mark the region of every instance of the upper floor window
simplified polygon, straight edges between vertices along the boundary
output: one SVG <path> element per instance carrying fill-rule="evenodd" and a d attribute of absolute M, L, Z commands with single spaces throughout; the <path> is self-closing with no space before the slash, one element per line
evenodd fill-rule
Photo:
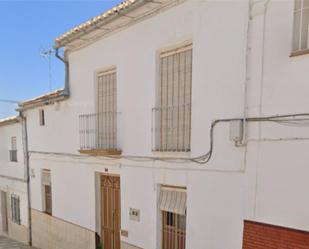
<path fill-rule="evenodd" d="M 293 52 L 295 52 L 309 49 L 309 31 L 308 33 L 309 27 L 309 0 L 295 0 L 294 17 L 293 41 L 292 48 Z"/>
<path fill-rule="evenodd" d="M 154 110 L 155 120 L 155 151 L 190 151 L 191 129 L 191 99 L 192 77 L 192 43 L 179 48 L 162 52 L 160 55 L 160 70 L 158 91 L 157 102 L 157 106 Z"/>
<path fill-rule="evenodd" d="M 19 196 L 15 195 L 12 194 L 11 197 L 11 213 L 12 221 L 15 223 L 19 224 L 21 223 L 20 216 L 20 200 Z"/>
<path fill-rule="evenodd" d="M 11 150 L 9 151 L 10 153 L 10 161 L 13 162 L 17 162 L 17 146 L 16 137 L 14 136 L 12 137 L 11 138 Z"/>
<path fill-rule="evenodd" d="M 40 126 L 45 126 L 45 114 L 44 109 L 40 109 L 39 112 L 39 120 Z"/>
<path fill-rule="evenodd" d="M 96 74 L 96 90 L 95 101 L 96 113 L 84 114 L 79 116 L 80 150 L 81 153 L 100 155 L 118 155 L 122 153 L 118 146 L 117 139 L 117 121 L 118 117 L 117 106 L 117 74 L 116 67 L 112 67 Z"/>
<path fill-rule="evenodd" d="M 97 133 L 98 137 L 97 142 L 97 147 L 105 149 L 116 149 L 117 145 L 117 81 L 116 68 L 111 69 L 102 72 L 97 75 L 97 98 L 98 128 Z"/>

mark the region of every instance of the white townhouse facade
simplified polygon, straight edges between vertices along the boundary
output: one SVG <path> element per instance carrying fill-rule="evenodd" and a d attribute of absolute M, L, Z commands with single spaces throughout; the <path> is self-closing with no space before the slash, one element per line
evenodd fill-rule
<path fill-rule="evenodd" d="M 0 119 L 0 197 L 0 234 L 7 236 L 25 243 L 29 243 L 29 230 L 28 209 L 27 170 L 25 163 L 23 140 L 23 119 L 17 116 Z"/>
<path fill-rule="evenodd" d="M 55 40 L 57 55 L 65 64 L 67 74 L 65 88 L 20 104 L 19 109 L 27 122 L 31 201 L 31 233 L 33 246 L 45 249 L 93 248 L 116 249 L 122 248 L 163 249 L 214 249 L 309 248 L 309 199 L 307 195 L 309 169 L 307 148 L 309 144 L 308 118 L 309 114 L 308 35 L 309 12 L 307 0 L 267 1 L 223 1 L 129 0 L 75 28 Z M 64 48 L 64 58 L 57 53 Z"/>

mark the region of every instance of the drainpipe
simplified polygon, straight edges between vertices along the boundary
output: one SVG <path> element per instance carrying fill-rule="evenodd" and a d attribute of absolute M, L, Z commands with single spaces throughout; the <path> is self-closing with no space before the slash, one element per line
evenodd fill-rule
<path fill-rule="evenodd" d="M 69 77 L 69 65 L 68 61 L 64 58 L 66 56 L 62 57 L 59 54 L 59 48 L 56 48 L 55 50 L 55 54 L 56 58 L 57 58 L 64 63 L 65 67 L 65 82 L 63 94 L 65 96 L 69 96 L 70 94 Z"/>
<path fill-rule="evenodd" d="M 32 227 L 31 208 L 31 196 L 30 177 L 29 157 L 28 144 L 27 124 L 26 116 L 25 118 L 22 113 L 22 112 L 19 113 L 22 123 L 22 139 L 23 143 L 24 161 L 24 165 L 25 169 L 24 174 L 24 178 L 26 182 L 27 186 L 27 191 L 28 211 L 28 228 L 29 226 L 28 233 L 28 243 L 31 247 L 32 245 Z"/>
<path fill-rule="evenodd" d="M 243 109 L 243 121 L 242 123 L 243 127 L 243 131 L 241 145 L 246 146 L 247 140 L 247 126 L 248 106 L 248 85 L 250 81 L 250 76 L 249 57 L 251 48 L 250 45 L 250 39 L 251 21 L 252 1 L 253 0 L 248 0 L 247 18 L 247 22 L 245 30 L 245 36 L 244 34 L 245 40 L 245 55 L 244 59 L 245 63 L 245 71 L 244 80 L 243 91 L 244 97 L 243 102 L 244 100 Z"/>

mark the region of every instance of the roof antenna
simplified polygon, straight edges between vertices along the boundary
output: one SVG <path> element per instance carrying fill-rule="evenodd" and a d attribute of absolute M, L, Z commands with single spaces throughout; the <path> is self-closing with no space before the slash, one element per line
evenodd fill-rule
<path fill-rule="evenodd" d="M 15 104 L 19 103 L 19 101 L 6 99 L 0 99 L 0 102 L 6 103 L 10 103 Z"/>
<path fill-rule="evenodd" d="M 42 50 L 40 53 L 40 54 L 43 58 L 47 59 L 48 63 L 48 70 L 49 72 L 48 71 L 49 77 L 49 90 L 51 93 L 52 89 L 52 79 L 51 62 L 51 55 L 55 52 L 51 49 L 46 49 L 48 50 Z"/>

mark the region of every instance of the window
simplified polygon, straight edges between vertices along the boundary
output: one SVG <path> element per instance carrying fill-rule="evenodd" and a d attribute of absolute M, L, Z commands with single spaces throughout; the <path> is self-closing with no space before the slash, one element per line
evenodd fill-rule
<path fill-rule="evenodd" d="M 12 221 L 15 223 L 19 224 L 21 223 L 20 218 L 20 200 L 18 196 L 16 195 L 11 195 L 11 211 Z"/>
<path fill-rule="evenodd" d="M 301 51 L 304 50 L 309 49 L 309 38 L 308 40 L 309 34 L 308 30 L 309 28 L 309 0 L 295 0 L 294 17 L 293 43 L 292 48 L 293 52 Z"/>
<path fill-rule="evenodd" d="M 190 44 L 177 49 L 167 51 L 160 54 L 160 78 L 158 90 L 157 108 L 154 108 L 155 122 L 155 151 L 190 151 L 191 121 L 191 97 L 192 75 L 192 45 Z"/>
<path fill-rule="evenodd" d="M 185 249 L 186 239 L 186 189 L 182 188 L 165 187 L 161 187 L 160 197 L 159 202 L 159 207 L 161 212 L 162 220 L 162 230 L 161 234 L 162 240 L 162 249 Z"/>
<path fill-rule="evenodd" d="M 50 170 L 43 170 L 42 173 L 42 183 L 43 201 L 43 211 L 47 214 L 52 215 L 52 194 L 51 181 Z"/>
<path fill-rule="evenodd" d="M 45 126 L 45 113 L 43 109 L 40 109 L 39 112 L 39 118 L 40 126 Z"/>
<path fill-rule="evenodd" d="M 115 149 L 117 146 L 117 92 L 117 88 L 116 69 L 114 68 L 98 74 L 97 79 L 97 109 L 98 115 L 97 144 L 98 142 L 97 148 L 110 149 Z"/>
<path fill-rule="evenodd" d="M 17 146 L 16 137 L 14 136 L 15 137 L 11 137 L 11 150 L 9 151 L 10 153 L 10 161 L 13 162 L 17 162 Z"/>

